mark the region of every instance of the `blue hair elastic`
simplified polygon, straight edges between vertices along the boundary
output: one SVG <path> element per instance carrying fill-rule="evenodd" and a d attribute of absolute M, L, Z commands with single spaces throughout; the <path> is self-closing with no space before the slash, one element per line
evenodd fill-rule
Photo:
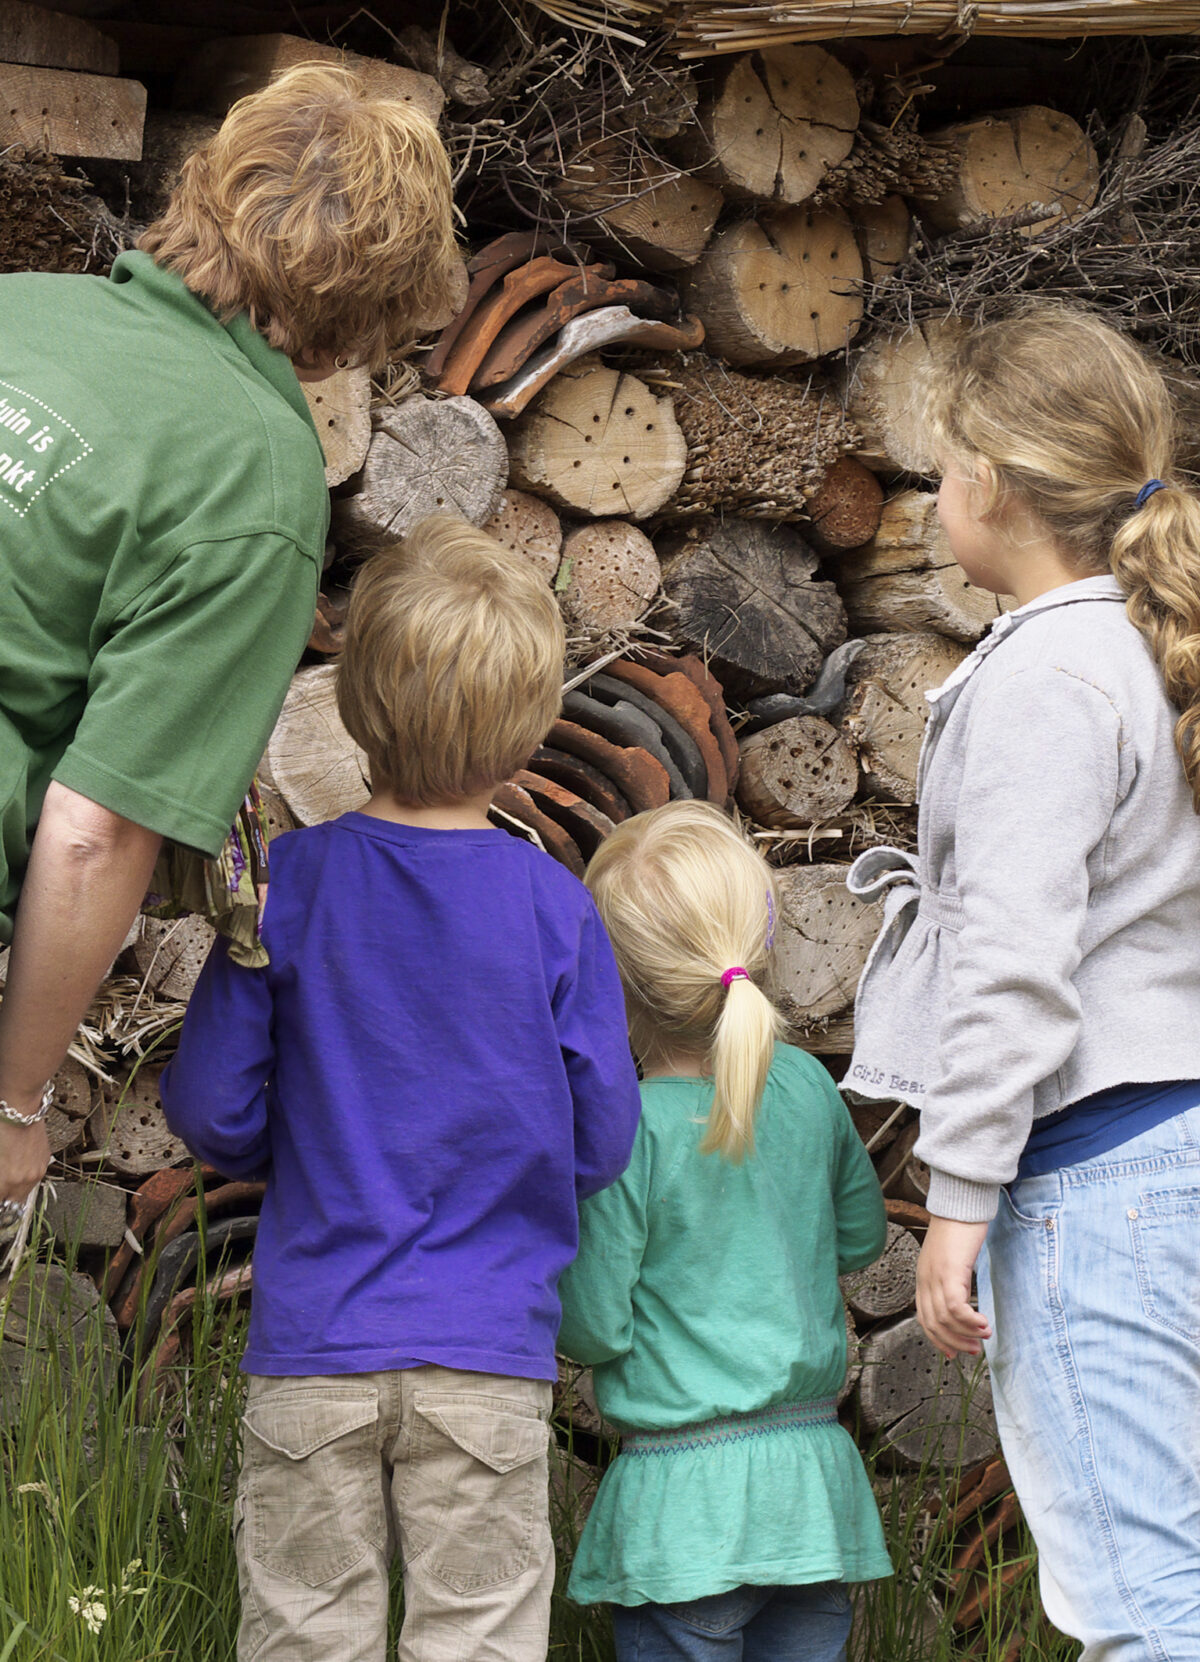
<path fill-rule="evenodd" d="M 1134 502 L 1135 509 L 1140 509 L 1150 497 L 1157 491 L 1168 488 L 1167 484 L 1159 479 L 1151 479 L 1138 492 Z"/>

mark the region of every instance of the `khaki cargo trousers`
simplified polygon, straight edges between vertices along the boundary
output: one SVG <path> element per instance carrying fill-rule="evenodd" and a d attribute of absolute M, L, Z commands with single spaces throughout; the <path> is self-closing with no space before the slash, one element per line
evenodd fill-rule
<path fill-rule="evenodd" d="M 555 1559 L 548 1521 L 549 1382 L 465 1372 L 432 1365 L 403 1371 L 301 1378 L 251 1376 L 244 1420 L 243 1463 L 234 1520 L 242 1609 L 237 1662 L 383 1662 L 387 1649 L 388 1564 L 397 1550 L 403 1566 L 405 1613 L 398 1649 L 399 1662 L 545 1662 Z"/>

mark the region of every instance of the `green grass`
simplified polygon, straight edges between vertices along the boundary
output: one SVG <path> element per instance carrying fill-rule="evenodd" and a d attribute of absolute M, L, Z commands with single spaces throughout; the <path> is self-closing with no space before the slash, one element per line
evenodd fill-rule
<path fill-rule="evenodd" d="M 17 1412 L 0 1433 L 0 1662 L 154 1662 L 158 1659 L 227 1662 L 233 1657 L 237 1622 L 236 1574 L 230 1530 L 242 1389 L 236 1363 L 245 1337 L 245 1314 L 200 1298 L 193 1308 L 189 1353 L 202 1361 L 175 1365 L 160 1389 L 151 1388 L 146 1366 L 104 1364 L 99 1318 L 68 1352 L 24 1373 Z M 930 1474 L 900 1478 L 875 1473 L 898 1576 L 860 1591 L 856 1624 L 857 1662 L 956 1662 L 969 1656 L 1002 1661 L 1018 1621 L 1037 1609 L 1031 1560 L 1022 1548 L 1019 1580 L 999 1602 L 983 1648 L 968 1651 L 954 1634 L 944 1593 L 953 1545 L 917 1502 Z M 555 1596 L 550 1653 L 551 1662 L 612 1662 L 605 1613 L 577 1609 L 560 1593 Z M 577 1527 L 585 1475 L 564 1456 L 553 1496 L 554 1526 L 566 1561 Z M 1069 1662 L 1079 1651 L 1036 1618 L 1020 1650 L 1021 1662 Z M 0 1345 L 0 1382 L 9 1405 L 15 1401 L 15 1350 Z M 1007 1566 L 993 1561 L 988 1572 L 999 1577 Z M 395 1587 L 394 1618 L 400 1615 L 399 1586 Z"/>

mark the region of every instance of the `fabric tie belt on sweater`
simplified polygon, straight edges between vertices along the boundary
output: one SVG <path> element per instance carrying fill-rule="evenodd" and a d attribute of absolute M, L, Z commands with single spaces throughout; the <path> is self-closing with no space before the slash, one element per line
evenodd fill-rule
<path fill-rule="evenodd" d="M 837 1424 L 836 1398 L 831 1397 L 801 1402 L 787 1402 L 750 1412 L 730 1415 L 658 1431 L 629 1431 L 622 1434 L 621 1453 L 641 1458 L 755 1439 L 796 1428 Z"/>

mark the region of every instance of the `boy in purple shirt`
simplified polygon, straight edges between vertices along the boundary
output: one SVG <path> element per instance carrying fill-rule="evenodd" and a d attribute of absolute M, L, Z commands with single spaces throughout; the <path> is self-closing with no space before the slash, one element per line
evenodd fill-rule
<path fill-rule="evenodd" d="M 338 697 L 345 725 L 367 754 L 374 793 L 366 810 L 288 835 L 275 845 L 263 936 L 271 961 L 265 971 L 235 967 L 219 943 L 200 977 L 164 1091 L 169 1123 L 197 1155 L 231 1176 L 266 1173 L 267 1187 L 255 1249 L 243 1461 L 235 1520 L 242 1603 L 240 1662 L 381 1662 L 386 1650 L 387 1563 L 394 1544 L 405 1566 L 401 1662 L 544 1662 L 554 1568 L 547 1499 L 548 1420 L 559 1309 L 555 1282 L 577 1249 L 576 1201 L 612 1183 L 627 1164 L 640 1105 L 617 972 L 599 917 L 583 885 L 541 851 L 490 826 L 485 814 L 495 786 L 521 765 L 558 713 L 564 638 L 554 598 L 532 567 L 462 521 L 438 515 L 362 569 L 350 609 Z"/>

